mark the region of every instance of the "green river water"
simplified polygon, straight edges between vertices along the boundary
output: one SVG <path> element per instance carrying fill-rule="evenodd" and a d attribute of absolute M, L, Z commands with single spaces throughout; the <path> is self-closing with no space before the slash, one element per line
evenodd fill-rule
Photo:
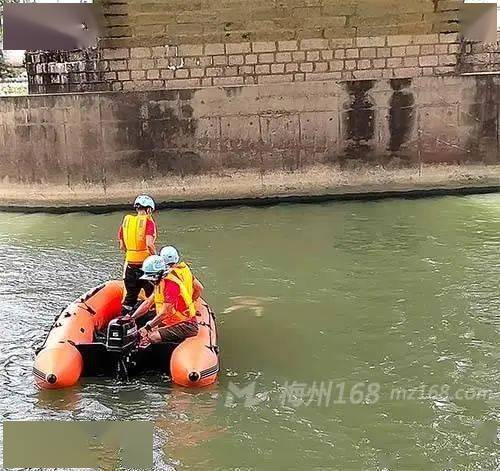
<path fill-rule="evenodd" d="M 480 196 L 370 202 L 160 212 L 157 216 L 160 244 L 176 244 L 206 288 L 206 298 L 218 315 L 221 352 L 221 372 L 218 384 L 206 390 L 188 391 L 172 386 L 161 375 L 135 378 L 125 385 L 109 379 L 86 379 L 69 391 L 42 393 L 34 388 L 31 371 L 34 348 L 41 342 L 55 314 L 69 302 L 98 283 L 121 276 L 122 259 L 116 244 L 116 232 L 123 213 L 48 215 L 0 214 L 0 355 L 1 371 L 0 408 L 4 420 L 155 420 L 154 460 L 156 469 L 230 470 L 319 469 L 498 470 L 500 279 L 500 195 Z"/>

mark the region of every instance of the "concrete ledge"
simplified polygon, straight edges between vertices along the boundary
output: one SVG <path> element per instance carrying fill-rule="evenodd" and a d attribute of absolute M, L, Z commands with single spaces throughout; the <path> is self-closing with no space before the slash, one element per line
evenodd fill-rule
<path fill-rule="evenodd" d="M 311 204 L 332 201 L 373 201 L 398 198 L 409 199 L 415 199 L 444 196 L 461 196 L 477 194 L 483 194 L 500 193 L 500 185 L 494 186 L 454 187 L 384 191 L 314 195 L 298 195 L 252 198 L 199 200 L 195 201 L 158 202 L 157 209 L 212 209 L 239 206 L 271 206 L 279 204 Z M 5 212 L 25 213 L 29 214 L 38 213 L 63 214 L 77 212 L 87 212 L 95 214 L 100 214 L 118 211 L 125 211 L 130 209 L 130 204 L 90 205 L 50 206 L 36 206 L 0 205 L 0 211 Z"/>
<path fill-rule="evenodd" d="M 130 209 L 134 197 L 141 192 L 149 193 L 156 199 L 159 209 L 174 209 L 214 208 L 245 205 L 258 206 L 274 205 L 280 203 L 316 203 L 330 201 L 378 200 L 392 198 L 417 198 L 453 195 L 483 194 L 500 192 L 500 166 L 433 166 L 417 168 L 386 169 L 380 168 L 341 170 L 328 166 L 293 172 L 275 172 L 263 175 L 255 172 L 240 172 L 224 175 L 208 175 L 142 183 L 130 182 L 103 189 L 96 186 L 74 188 L 51 186 L 41 187 L 13 185 L 0 187 L 0 211 L 32 213 L 36 212 L 63 213 L 84 211 L 98 213 Z"/>

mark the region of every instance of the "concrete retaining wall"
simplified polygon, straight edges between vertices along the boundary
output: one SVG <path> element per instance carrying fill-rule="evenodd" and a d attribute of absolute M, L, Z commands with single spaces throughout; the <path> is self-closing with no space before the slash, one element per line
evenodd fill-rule
<path fill-rule="evenodd" d="M 139 182 L 171 175 L 185 176 L 226 175 L 247 169 L 267 176 L 279 171 L 296 172 L 312 168 L 373 168 L 381 163 L 388 169 L 417 166 L 423 163 L 457 163 L 494 164 L 499 162 L 498 138 L 500 91 L 500 78 L 494 76 L 478 77 L 468 76 L 364 81 L 273 84 L 239 87 L 130 92 L 75 94 L 7 98 L 0 100 L 0 180 L 5 185 L 62 185 L 70 188 L 83 183 L 104 188 L 118 182 Z"/>

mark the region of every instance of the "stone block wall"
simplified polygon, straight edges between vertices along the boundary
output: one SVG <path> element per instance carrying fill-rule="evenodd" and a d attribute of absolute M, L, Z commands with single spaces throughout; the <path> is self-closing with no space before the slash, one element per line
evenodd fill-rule
<path fill-rule="evenodd" d="M 26 64 L 29 88 L 30 93 L 60 93 L 110 90 L 112 86 L 107 79 L 105 73 L 109 65 L 100 60 L 101 52 L 98 48 L 84 50 L 49 52 L 40 51 L 26 54 Z"/>
<path fill-rule="evenodd" d="M 391 0 L 256 0 L 251 2 L 240 0 L 195 0 L 191 2 L 176 0 L 123 0 L 119 2 L 104 0 L 103 9 L 108 26 L 98 48 L 88 51 L 77 51 L 67 54 L 44 52 L 27 54 L 30 93 L 44 93 L 76 91 L 132 90 L 253 84 L 272 82 L 406 78 L 456 73 L 459 55 L 459 12 L 464 0 L 408 0 L 404 2 Z"/>
<path fill-rule="evenodd" d="M 51 64 L 44 53 L 31 55 L 27 70 L 48 70 L 45 74 L 30 74 L 30 88 L 33 94 L 60 91 L 136 90 L 244 85 L 251 85 L 264 83 L 393 78 L 410 78 L 422 76 L 447 75 L 456 73 L 460 49 L 458 33 L 434 33 L 422 35 L 402 35 L 348 38 L 196 44 L 183 44 L 176 46 L 161 46 L 105 49 L 79 53 L 87 56 L 81 61 Z"/>
<path fill-rule="evenodd" d="M 454 74 L 456 69 L 459 41 L 456 32 L 424 35 L 403 35 L 383 37 L 367 37 L 327 39 L 314 39 L 228 43 L 196 44 L 185 44 L 178 46 L 162 46 L 107 50 L 103 51 L 102 56 L 109 63 L 109 71 L 105 75 L 111 82 L 114 90 L 218 86 L 290 82 L 394 78 L 408 78 L 422 76 Z"/>
<path fill-rule="evenodd" d="M 465 42 L 461 43 L 461 54 L 459 58 L 459 73 L 477 73 L 500 72 L 500 35 L 495 43 Z"/>
<path fill-rule="evenodd" d="M 103 2 L 104 12 L 109 26 L 102 47 L 121 47 L 154 46 L 169 44 L 198 44 L 225 42 L 283 40 L 295 39 L 379 36 L 406 34 L 424 34 L 446 32 L 459 32 L 458 12 L 464 0 L 251 0 L 124 0 L 117 2 L 108 0 Z"/>

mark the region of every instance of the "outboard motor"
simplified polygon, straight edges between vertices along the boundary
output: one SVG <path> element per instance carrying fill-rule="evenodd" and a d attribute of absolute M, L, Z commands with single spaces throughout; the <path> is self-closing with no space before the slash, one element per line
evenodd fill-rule
<path fill-rule="evenodd" d="M 137 344 L 138 336 L 138 332 L 136 323 L 134 319 L 130 319 L 116 318 L 118 319 L 111 320 L 108 326 L 107 333 L 106 347 L 109 352 L 120 353 L 125 353 L 132 349 Z"/>
<path fill-rule="evenodd" d="M 124 319 L 122 318 L 118 318 L 113 320 L 109 323 L 107 331 L 106 346 L 107 351 L 117 356 L 118 370 L 118 376 L 128 378 L 128 366 L 133 365 L 131 358 L 133 350 L 134 350 L 138 343 L 139 338 L 137 326 L 135 320 L 130 318 Z"/>

